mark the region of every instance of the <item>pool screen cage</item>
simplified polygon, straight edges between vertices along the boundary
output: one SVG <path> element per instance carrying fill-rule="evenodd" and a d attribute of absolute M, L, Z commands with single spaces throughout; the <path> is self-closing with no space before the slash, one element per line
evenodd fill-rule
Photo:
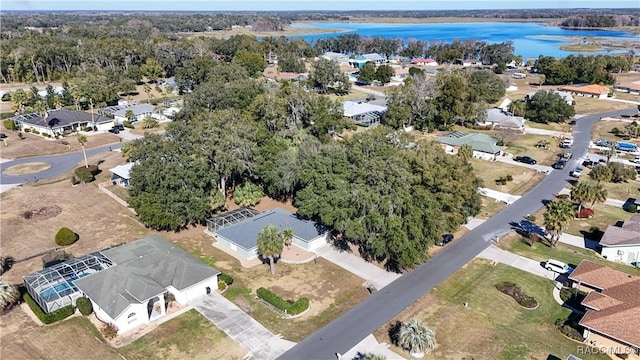
<path fill-rule="evenodd" d="M 76 299 L 81 296 L 80 292 L 74 283 L 75 280 L 101 271 L 115 265 L 116 264 L 106 257 L 99 251 L 62 262 L 33 273 L 23 276 L 23 282 L 27 291 L 39 306 L 43 309 L 45 313 L 49 313 L 69 305 L 73 305 Z"/>
<path fill-rule="evenodd" d="M 210 233 L 215 233 L 216 231 L 260 214 L 261 212 L 257 210 L 250 208 L 246 207 L 242 207 L 237 209 L 217 215 L 207 220 L 207 228 Z"/>

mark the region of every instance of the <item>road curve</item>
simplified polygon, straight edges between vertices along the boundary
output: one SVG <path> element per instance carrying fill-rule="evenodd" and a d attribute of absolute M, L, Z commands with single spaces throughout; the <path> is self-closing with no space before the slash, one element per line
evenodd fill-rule
<path fill-rule="evenodd" d="M 79 162 L 83 161 L 83 154 L 81 150 L 74 152 L 61 154 L 23 158 L 5 162 L 0 164 L 0 184 L 19 184 L 33 181 L 36 179 L 41 180 L 59 176 L 76 167 Z M 47 169 L 39 172 L 26 175 L 19 175 L 13 176 L 3 174 L 6 169 L 13 166 L 33 162 L 43 162 L 52 165 Z M 87 157 L 109 151 L 109 149 L 115 150 L 121 147 L 122 143 L 115 143 L 113 144 L 87 149 L 86 152 Z"/>
<path fill-rule="evenodd" d="M 577 155 L 563 170 L 555 170 L 534 188 L 517 201 L 456 241 L 450 244 L 430 260 L 402 276 L 365 300 L 346 313 L 307 338 L 282 355 L 279 359 L 336 359 L 336 353 L 344 354 L 363 339 L 385 324 L 475 257 L 492 243 L 492 237 L 504 234 L 511 228 L 510 223 L 519 221 L 528 214 L 533 214 L 543 206 L 543 201 L 551 198 L 564 187 L 569 179 L 569 171 L 575 166 L 576 158 L 585 153 L 589 143 L 591 126 L 598 120 L 603 117 L 635 113 L 637 109 L 626 110 L 590 115 L 578 119 L 574 131 L 574 143 L 571 150 Z"/>

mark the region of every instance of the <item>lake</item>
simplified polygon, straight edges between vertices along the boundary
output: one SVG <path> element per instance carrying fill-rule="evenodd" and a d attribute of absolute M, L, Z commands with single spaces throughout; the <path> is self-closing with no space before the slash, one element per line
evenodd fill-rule
<path fill-rule="evenodd" d="M 598 37 L 639 42 L 638 37 L 628 32 L 608 30 L 569 30 L 538 23 L 522 22 L 489 22 L 467 23 L 416 23 L 412 24 L 382 23 L 318 22 L 320 23 L 293 23 L 292 28 L 341 29 L 345 33 L 356 33 L 364 37 L 380 36 L 389 38 L 414 39 L 425 41 L 441 41 L 450 42 L 454 40 L 476 39 L 491 43 L 501 43 L 509 40 L 513 41 L 516 55 L 522 55 L 523 59 L 536 58 L 540 55 L 559 57 L 564 57 L 571 54 L 580 54 L 580 52 L 565 51 L 558 48 L 567 41 L 547 38 L 543 36 Z M 316 39 L 331 37 L 339 34 L 319 34 L 299 35 L 294 37 L 301 37 L 310 42 Z M 594 52 L 585 52 L 581 54 L 598 54 Z"/>

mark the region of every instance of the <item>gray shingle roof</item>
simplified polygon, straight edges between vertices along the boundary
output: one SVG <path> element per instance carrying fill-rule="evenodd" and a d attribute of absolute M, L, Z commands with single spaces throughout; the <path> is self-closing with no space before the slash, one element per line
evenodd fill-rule
<path fill-rule="evenodd" d="M 129 109 L 130 110 L 132 111 L 134 116 L 137 116 L 143 114 L 149 113 L 153 113 L 155 110 L 155 106 L 150 104 L 136 104 L 118 110 L 111 113 L 115 116 L 124 117 L 126 117 L 126 113 Z"/>
<path fill-rule="evenodd" d="M 181 290 L 220 273 L 219 271 L 207 265 L 158 235 L 151 235 L 134 242 L 114 248 L 103 251 L 102 254 L 114 262 L 115 266 L 92 275 L 75 281 L 75 285 L 110 316 L 115 319 L 131 304 L 144 302 L 165 292 L 168 285 Z"/>
<path fill-rule="evenodd" d="M 89 113 L 65 109 L 60 109 L 56 110 L 49 110 L 45 119 L 36 113 L 32 114 L 19 115 L 13 118 L 14 120 L 33 125 L 45 127 L 51 127 L 54 129 L 60 128 L 78 123 L 89 122 L 87 123 L 92 123 L 92 115 Z M 114 120 L 94 114 L 93 118 L 97 124 L 106 123 Z"/>
<path fill-rule="evenodd" d="M 295 236 L 303 241 L 308 242 L 324 234 L 328 230 L 312 221 L 302 219 L 281 208 L 271 210 L 221 229 L 215 233 L 221 236 L 239 246 L 247 250 L 249 250 L 257 247 L 257 243 L 258 235 L 263 228 L 268 225 L 273 225 L 277 227 L 282 231 L 287 228 L 291 228 Z"/>

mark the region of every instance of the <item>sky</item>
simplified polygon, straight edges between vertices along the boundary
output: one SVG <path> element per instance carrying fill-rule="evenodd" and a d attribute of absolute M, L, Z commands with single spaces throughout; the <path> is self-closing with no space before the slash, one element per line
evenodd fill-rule
<path fill-rule="evenodd" d="M 519 0 L 446 0 L 344 0 L 340 1 L 332 0 L 227 0 L 122 0 L 0 0 L 0 11 L 13 10 L 81 10 L 112 11 L 133 11 L 137 10 L 148 11 L 272 11 L 329 10 L 341 11 L 354 10 L 462 10 L 485 9 L 499 9 L 566 8 L 639 8 L 640 1 L 636 0 Z"/>

